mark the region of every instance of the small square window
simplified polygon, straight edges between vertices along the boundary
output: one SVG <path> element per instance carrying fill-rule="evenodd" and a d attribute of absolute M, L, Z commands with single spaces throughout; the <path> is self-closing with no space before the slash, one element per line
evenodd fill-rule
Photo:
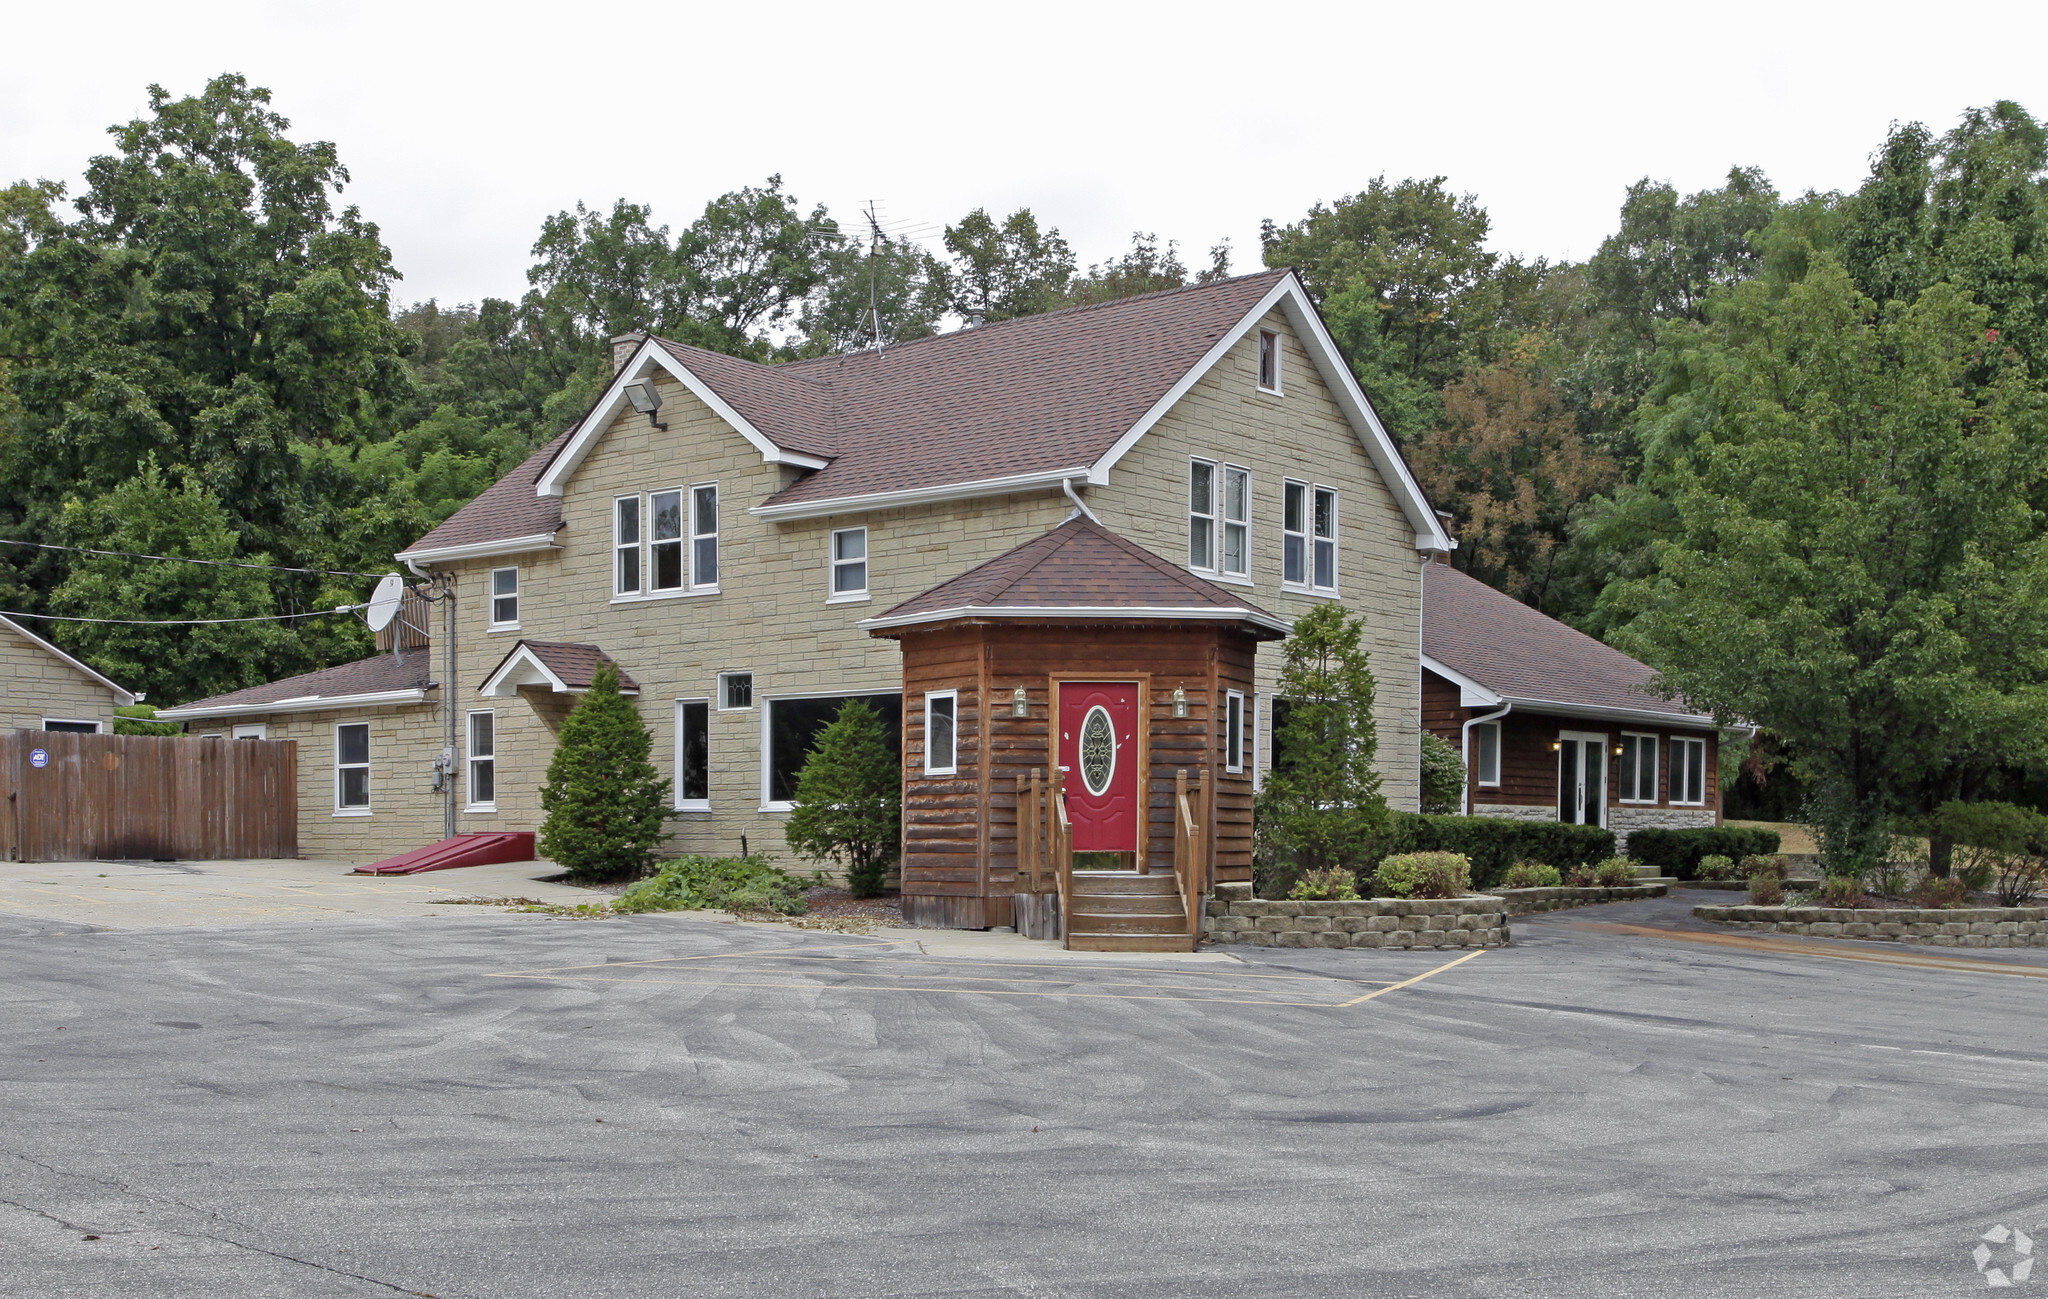
<path fill-rule="evenodd" d="M 519 624 L 519 571 L 515 566 L 491 570 L 490 627 L 516 629 Z"/>
<path fill-rule="evenodd" d="M 748 672 L 728 672 L 720 674 L 719 705 L 722 710 L 744 710 L 753 708 L 752 674 Z"/>
<path fill-rule="evenodd" d="M 1259 334 L 1259 369 L 1258 386 L 1263 391 L 1276 394 L 1281 393 L 1281 353 L 1279 337 L 1275 331 L 1262 330 Z"/>
<path fill-rule="evenodd" d="M 830 538 L 831 572 L 831 599 L 865 596 L 868 591 L 868 530 L 864 527 L 835 530 Z"/>

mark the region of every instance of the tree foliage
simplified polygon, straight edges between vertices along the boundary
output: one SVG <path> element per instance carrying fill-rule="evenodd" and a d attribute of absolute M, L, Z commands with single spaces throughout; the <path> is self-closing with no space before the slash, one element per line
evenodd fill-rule
<path fill-rule="evenodd" d="M 863 700 L 853 699 L 843 704 L 832 722 L 821 731 L 798 776 L 795 805 L 783 829 L 791 849 L 808 861 L 833 864 L 845 872 L 851 893 L 858 898 L 881 893 L 887 869 L 897 858 L 901 844 L 901 764 L 891 751 L 880 714 Z"/>
<path fill-rule="evenodd" d="M 587 693 L 562 724 L 541 792 L 543 818 L 537 841 L 539 854 L 561 865 L 574 878 L 589 880 L 632 878 L 648 872 L 665 832 L 665 822 L 677 815 L 670 806 L 671 780 L 659 776 L 650 760 L 651 735 L 632 703 L 621 694 L 618 669 L 608 662 L 599 668 Z"/>

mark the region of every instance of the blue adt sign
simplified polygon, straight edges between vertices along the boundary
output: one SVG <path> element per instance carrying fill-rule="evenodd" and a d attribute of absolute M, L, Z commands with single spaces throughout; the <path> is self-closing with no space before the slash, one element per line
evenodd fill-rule
<path fill-rule="evenodd" d="M 49 756 L 47 750 L 40 748 L 33 748 L 29 756 L 31 765 L 36 768 L 43 768 L 47 766 L 49 761 Z"/>

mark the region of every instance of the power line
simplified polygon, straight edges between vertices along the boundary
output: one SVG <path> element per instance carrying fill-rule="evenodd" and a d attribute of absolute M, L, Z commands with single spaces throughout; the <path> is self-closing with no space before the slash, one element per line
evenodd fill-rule
<path fill-rule="evenodd" d="M 320 610 L 298 613 L 225 618 L 170 620 L 146 620 L 82 617 L 8 611 L 0 611 L 0 617 L 25 618 L 83 623 L 152 626 L 210 625 L 262 621 L 275 621 L 353 613 L 357 606 L 345 606 L 332 610 Z"/>
<path fill-rule="evenodd" d="M 31 541 L 0 538 L 0 543 L 49 550 L 105 556 L 185 563 L 199 565 L 311 574 L 318 575 L 381 578 L 384 574 L 337 570 L 257 564 L 234 561 L 216 561 L 183 557 L 161 556 L 41 543 Z"/>

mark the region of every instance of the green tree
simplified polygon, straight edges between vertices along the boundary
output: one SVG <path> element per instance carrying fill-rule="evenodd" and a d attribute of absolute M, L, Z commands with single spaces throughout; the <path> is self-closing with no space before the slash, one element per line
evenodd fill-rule
<path fill-rule="evenodd" d="M 1020 208 L 999 224 L 982 207 L 944 230 L 943 241 L 951 262 L 932 262 L 931 277 L 948 309 L 964 318 L 977 317 L 989 323 L 1065 307 L 1076 270 L 1075 256 L 1057 228 L 1042 229 L 1030 208 Z"/>
<path fill-rule="evenodd" d="M 1230 275 L 1230 249 L 1227 241 L 1219 242 L 1210 249 L 1210 266 L 1192 275 L 1179 256 L 1177 246 L 1170 240 L 1162 252 L 1155 234 L 1134 231 L 1130 248 L 1121 256 L 1090 268 L 1073 282 L 1067 296 L 1072 305 L 1101 302 L 1184 287 L 1192 283 L 1209 283 Z"/>
<path fill-rule="evenodd" d="M 116 707 L 113 725 L 113 733 L 123 735 L 174 737 L 184 733 L 183 723 L 155 721 L 156 706 L 144 703 Z"/>
<path fill-rule="evenodd" d="M 1617 639 L 1661 668 L 1664 683 L 1722 717 L 1752 719 L 1793 746 L 1795 772 L 1811 781 L 1832 870 L 1852 871 L 1881 851 L 1888 816 L 1939 804 L 1972 769 L 2048 758 L 2048 542 L 2040 506 L 2048 483 L 2048 416 L 2021 358 L 1998 338 L 1986 309 L 1943 282 L 1909 302 L 1877 303 L 1861 294 L 1832 255 L 1819 253 L 1802 281 L 1783 287 L 1753 281 L 1730 292 L 1693 359 L 1694 401 L 1704 422 L 1691 455 L 1674 469 L 1675 536 L 1657 545 L 1658 573 L 1622 584 L 1614 593 L 1636 615 Z"/>
<path fill-rule="evenodd" d="M 895 861 L 901 846 L 901 765 L 890 749 L 880 715 L 863 700 L 848 700 L 819 735 L 798 776 L 794 808 L 785 825 L 785 837 L 792 850 L 808 861 L 835 864 L 845 871 L 852 894 L 861 898 L 881 893 L 887 868 Z"/>
<path fill-rule="evenodd" d="M 876 344 L 875 318 L 879 317 L 881 344 L 888 345 L 933 336 L 947 308 L 941 291 L 933 282 L 931 256 L 913 242 L 884 238 L 866 246 L 850 243 L 828 254 L 824 278 L 802 306 L 800 356 L 818 356 L 855 350 Z"/>
<path fill-rule="evenodd" d="M 1387 809 L 1376 768 L 1377 730 L 1373 711 L 1376 685 L 1361 639 L 1365 622 L 1334 603 L 1325 603 L 1300 616 L 1282 647 L 1282 667 L 1276 693 L 1288 706 L 1274 736 L 1275 761 L 1256 798 L 1255 819 L 1261 855 L 1270 869 L 1326 870 L 1339 866 L 1355 870 L 1373 834 L 1386 822 Z"/>
<path fill-rule="evenodd" d="M 574 878 L 589 880 L 627 878 L 643 874 L 652 866 L 667 821 L 676 815 L 670 805 L 671 781 L 658 775 L 650 761 L 651 735 L 633 705 L 620 692 L 619 672 L 608 662 L 599 668 L 585 697 L 563 722 L 541 791 L 543 818 L 537 845 L 539 853 L 561 865 Z"/>
<path fill-rule="evenodd" d="M 1421 737 L 1420 779 L 1422 811 L 1431 814 L 1454 814 L 1459 812 L 1467 783 L 1467 771 L 1456 747 L 1434 733 L 1424 732 Z"/>

